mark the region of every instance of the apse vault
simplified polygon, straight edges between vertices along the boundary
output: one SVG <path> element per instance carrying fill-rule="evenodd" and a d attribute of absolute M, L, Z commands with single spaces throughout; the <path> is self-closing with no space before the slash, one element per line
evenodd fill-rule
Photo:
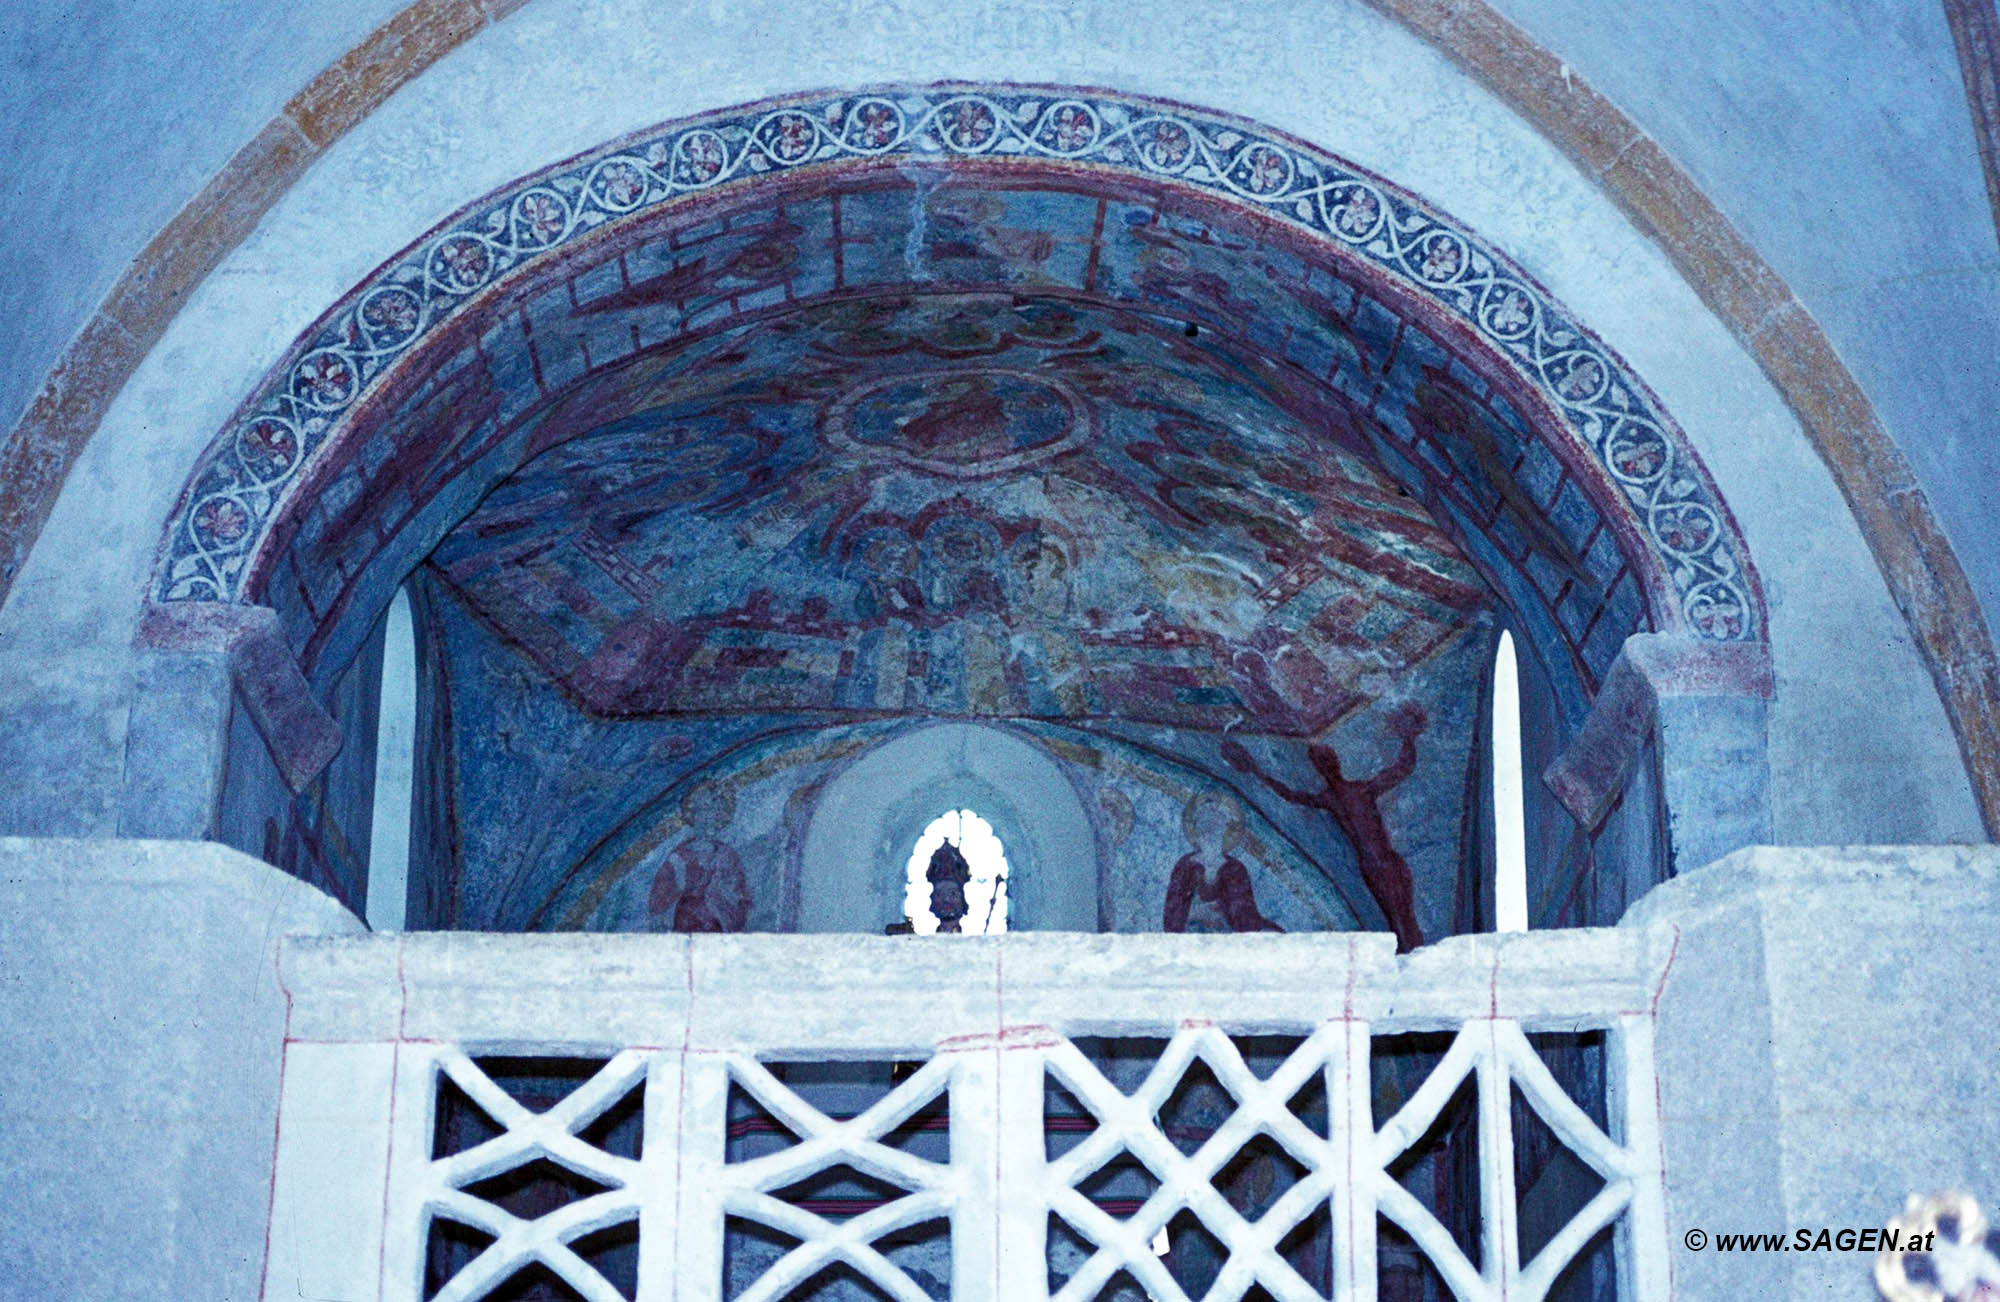
<path fill-rule="evenodd" d="M 192 479 L 161 556 L 159 605 L 267 605 L 327 711 L 352 737 L 368 736 L 386 604 L 407 584 L 419 650 L 408 906 L 411 927 L 648 930 L 877 930 L 900 923 L 914 809 L 977 808 L 1009 850 L 1009 927 L 1150 931 L 1188 926 L 1394 931 L 1404 947 L 1495 924 L 1490 673 L 1503 624 L 1515 645 L 1531 772 L 1560 756 L 1634 633 L 1727 647 L 1762 636 L 1761 597 L 1727 512 L 1667 416 L 1621 362 L 1494 249 L 1390 183 L 1255 125 L 1128 97 L 1026 88 L 937 87 L 787 100 L 658 128 L 506 187 L 444 225 L 333 308 L 223 434 Z M 1662 798 L 1642 764 L 1611 776 L 1619 797 L 1585 818 L 1529 781 L 1518 843 L 1541 925 L 1605 920 L 1661 866 Z M 357 905 L 366 891 L 371 748 L 352 746 L 301 782 L 278 782 L 248 732 L 236 744 L 225 833 Z M 979 792 L 929 791 L 907 809 L 853 779 L 940 725 L 980 738 Z M 912 789 L 950 775 L 915 765 L 880 779 Z"/>

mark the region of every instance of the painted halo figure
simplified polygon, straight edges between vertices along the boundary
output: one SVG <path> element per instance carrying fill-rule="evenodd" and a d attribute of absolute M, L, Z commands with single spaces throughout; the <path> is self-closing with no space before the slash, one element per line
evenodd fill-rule
<path fill-rule="evenodd" d="M 917 577 L 918 552 L 915 543 L 899 535 L 884 533 L 868 540 L 861 549 L 862 587 L 856 598 L 856 616 L 862 620 L 887 619 L 911 620 L 925 609 L 924 595 Z"/>
<path fill-rule="evenodd" d="M 1169 879 L 1162 925 L 1166 932 L 1242 932 L 1283 930 L 1258 911 L 1248 870 L 1233 852 L 1245 836 L 1242 809 L 1231 797 L 1217 790 L 1195 795 L 1184 810 L 1183 825 L 1192 849 L 1177 862 Z"/>
<path fill-rule="evenodd" d="M 741 932 L 746 926 L 750 905 L 747 881 L 738 854 L 720 838 L 734 818 L 734 796 L 729 789 L 711 781 L 697 784 L 682 797 L 681 813 L 691 832 L 659 865 L 648 899 L 651 930 L 683 932 Z"/>

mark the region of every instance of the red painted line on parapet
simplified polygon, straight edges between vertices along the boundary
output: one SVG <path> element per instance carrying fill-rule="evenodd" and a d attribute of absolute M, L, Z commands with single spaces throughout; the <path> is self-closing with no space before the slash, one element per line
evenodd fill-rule
<path fill-rule="evenodd" d="M 1676 959 L 1681 936 L 1681 932 L 1678 924 L 1672 924 L 1673 939 L 1669 955 L 1653 994 L 1648 1014 L 1657 1022 L 1659 1004 Z"/>
<path fill-rule="evenodd" d="M 1499 1297 L 1505 1302 L 1512 1292 L 1513 1274 L 1505 1267 L 1508 1236 L 1514 1233 L 1508 1223 L 1508 1213 L 1512 1208 L 1496 1205 L 1491 1211 L 1498 1225 L 1497 1239 L 1500 1245 L 1500 1262 L 1494 1263 L 1499 1279 Z M 1489 1033 L 1489 1057 L 1484 1067 L 1474 1070 L 1493 1071 L 1502 1070 L 1497 1035 L 1497 978 L 1499 962 L 1497 954 L 1494 966 L 1495 1015 L 1488 1019 Z M 1510 1125 L 1510 1150 L 1501 1160 L 1510 1164 L 1514 1161 L 1513 1138 Z M 1482 1147 L 1491 1142 L 1491 1137 L 1485 1134 L 1483 1120 L 1478 1140 Z M 1513 1199 L 1495 1201 L 1512 1202 L 1518 1200 L 1519 1194 L 1515 1189 Z M 1517 1265 L 1518 1269 L 1518 1245 L 1517 1241 Z"/>
<path fill-rule="evenodd" d="M 1351 1054 L 1354 992 L 1357 977 L 1356 934 L 1350 932 L 1347 944 L 1347 969 L 1342 1020 L 1343 1030 L 1342 1054 L 1348 1083 L 1338 1107 L 1346 1111 L 1346 1234 L 1342 1249 L 1342 1258 L 1349 1289 L 1359 1291 L 1355 1253 L 1357 1240 L 1355 1151 L 1358 1119 L 1351 1114 L 1351 1103 L 1356 1065 Z M 1366 1129 L 1372 1148 L 1374 1132 L 1372 1111 Z M 1329 1100 L 1330 1121 L 1334 1114 L 1334 1102 Z"/>
<path fill-rule="evenodd" d="M 692 1029 L 695 981 L 693 963 L 694 951 L 691 943 L 685 946 L 684 975 L 686 1006 L 677 1085 L 676 1143 L 674 1165 L 674 1251 L 672 1257 L 673 1281 L 670 1297 L 679 1298 L 681 1230 L 685 1219 L 682 1204 L 684 1195 L 682 1168 L 685 1145 L 687 1069 L 692 1047 Z M 727 1115 L 727 1094 L 725 1090 L 725 1123 Z"/>
<path fill-rule="evenodd" d="M 275 978 L 285 1000 L 284 1026 L 271 1153 L 271 1169 L 267 1191 L 267 1212 L 263 1254 L 258 1291 L 259 1300 L 266 1296 L 270 1266 L 275 1209 L 275 1202 L 284 1113 L 286 1072 L 288 1067 L 292 1013 L 292 994 L 283 981 L 282 940 L 273 950 L 273 966 Z"/>
<path fill-rule="evenodd" d="M 1658 1069 L 1657 1031 L 1659 1003 L 1676 959 L 1682 931 L 1677 924 L 1672 924 L 1673 940 L 1668 958 L 1653 995 L 1648 1015 L 1654 1025 L 1654 1041 L 1649 1068 L 1653 1078 L 1655 1101 L 1654 1125 L 1658 1150 L 1657 1170 L 1660 1188 L 1661 1214 L 1664 1220 L 1666 1213 L 1666 1164 L 1663 1086 Z M 1673 1254 L 1670 1248 L 1665 1252 L 1669 1288 L 1668 1296 L 1670 1300 L 1677 1296 Z"/>
<path fill-rule="evenodd" d="M 995 1142 L 993 1181 L 992 1188 L 997 1193 L 1002 1188 L 1004 1137 L 1001 1133 L 1002 1108 L 1004 1100 L 1003 1068 L 1005 1048 L 1004 989 L 1004 946 L 994 946 L 995 961 L 994 1118 L 995 1138 L 1003 1142 Z M 1003 1296 L 1001 1284 L 1002 1209 L 996 1196 L 993 1213 L 993 1298 Z"/>
<path fill-rule="evenodd" d="M 396 943 L 399 998 L 397 1038 L 392 1047 L 388 1130 L 380 1215 L 378 1225 L 378 1295 L 385 1281 L 390 1195 L 394 1168 L 397 1104 L 400 1091 L 400 1056 L 406 1023 L 408 998 L 404 962 L 407 937 L 399 934 Z"/>

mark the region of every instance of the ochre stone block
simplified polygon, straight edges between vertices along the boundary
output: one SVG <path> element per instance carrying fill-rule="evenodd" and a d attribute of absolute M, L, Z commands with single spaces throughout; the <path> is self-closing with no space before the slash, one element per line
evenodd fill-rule
<path fill-rule="evenodd" d="M 100 314 L 89 322 L 51 374 L 0 453 L 0 599 L 4 595 L 49 514 L 70 466 L 143 353 L 142 345 L 118 323 Z"/>
<path fill-rule="evenodd" d="M 1783 281 L 1662 148 L 1648 137 L 1639 136 L 1601 173 L 1608 190 L 1639 222 L 1671 258 L 1708 305 L 1741 336 L 1758 328 L 1797 302 Z"/>
<path fill-rule="evenodd" d="M 1590 171 L 1601 172 L 1644 135 L 1605 98 L 1572 73 L 1559 58 L 1536 43 L 1498 11 L 1484 5 L 1453 6 L 1446 52 L 1509 102 L 1562 149 Z M 1382 0 L 1389 9 L 1408 8 L 1408 0 Z"/>
<path fill-rule="evenodd" d="M 479 0 L 421 0 L 394 17 L 317 78 L 287 105 L 285 113 L 315 146 L 324 147 L 350 129 L 391 94 L 482 27 L 488 20 Z"/>
<path fill-rule="evenodd" d="M 1795 305 L 1780 312 L 1747 340 L 1754 355 L 1807 429 L 1843 491 L 1859 512 L 1868 509 L 1854 498 L 1864 485 L 1877 510 L 1882 496 L 1914 484 L 1912 472 L 1883 429 L 1867 397 L 1840 360 L 1826 336 L 1803 306 Z"/>
<path fill-rule="evenodd" d="M 110 293 L 103 310 L 148 346 L 159 338 L 191 292 L 251 230 L 275 201 L 285 193 L 320 152 L 290 121 L 281 118 L 268 123 L 149 244 Z"/>

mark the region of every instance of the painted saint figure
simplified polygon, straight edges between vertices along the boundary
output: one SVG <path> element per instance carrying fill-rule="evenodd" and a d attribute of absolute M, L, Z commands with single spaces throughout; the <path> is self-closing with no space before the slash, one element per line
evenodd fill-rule
<path fill-rule="evenodd" d="M 1216 790 L 1196 795 L 1184 811 L 1183 826 L 1193 849 L 1176 863 L 1169 880 L 1162 925 L 1166 932 L 1222 933 L 1283 930 L 1258 911 L 1248 870 L 1232 852 L 1244 837 L 1242 810 L 1226 795 Z"/>
<path fill-rule="evenodd" d="M 1008 654 L 1010 675 L 1017 676 L 1037 711 L 1052 709 L 1065 716 L 1076 717 L 1089 711 L 1089 695 L 1083 657 L 1064 629 L 1070 625 L 1070 559 L 1054 541 L 1031 535 L 1015 546 L 1010 555 L 1011 623 Z"/>
<path fill-rule="evenodd" d="M 867 542 L 861 550 L 862 587 L 856 598 L 856 616 L 865 621 L 879 618 L 910 620 L 921 614 L 925 606 L 924 596 L 917 578 L 918 549 L 908 539 L 885 533 Z"/>
<path fill-rule="evenodd" d="M 1354 846 L 1363 879 L 1397 936 L 1399 952 L 1407 952 L 1425 943 L 1414 912 L 1412 875 L 1408 864 L 1395 848 L 1380 811 L 1380 800 L 1415 770 L 1417 739 L 1428 722 L 1422 706 L 1409 701 L 1393 710 L 1386 719 L 1387 731 L 1401 742 L 1398 754 L 1371 778 L 1360 780 L 1345 777 L 1335 748 L 1321 741 L 1307 745 L 1306 754 L 1325 784 L 1321 791 L 1305 791 L 1287 785 L 1258 766 L 1245 748 L 1233 739 L 1224 743 L 1222 757 L 1238 770 L 1259 777 L 1273 792 L 1293 803 L 1329 813 Z"/>
<path fill-rule="evenodd" d="M 960 616 L 984 614 L 998 618 L 1005 615 L 1008 603 L 994 572 L 997 546 L 993 538 L 975 526 L 945 522 L 933 527 L 926 539 L 934 566 L 927 600 L 930 607 Z"/>
<path fill-rule="evenodd" d="M 684 794 L 680 809 L 691 834 L 669 853 L 658 868 L 648 899 L 650 928 L 655 931 L 696 932 L 741 932 L 746 925 L 750 904 L 747 881 L 738 854 L 720 838 L 734 818 L 734 796 L 725 786 L 703 781 Z"/>

